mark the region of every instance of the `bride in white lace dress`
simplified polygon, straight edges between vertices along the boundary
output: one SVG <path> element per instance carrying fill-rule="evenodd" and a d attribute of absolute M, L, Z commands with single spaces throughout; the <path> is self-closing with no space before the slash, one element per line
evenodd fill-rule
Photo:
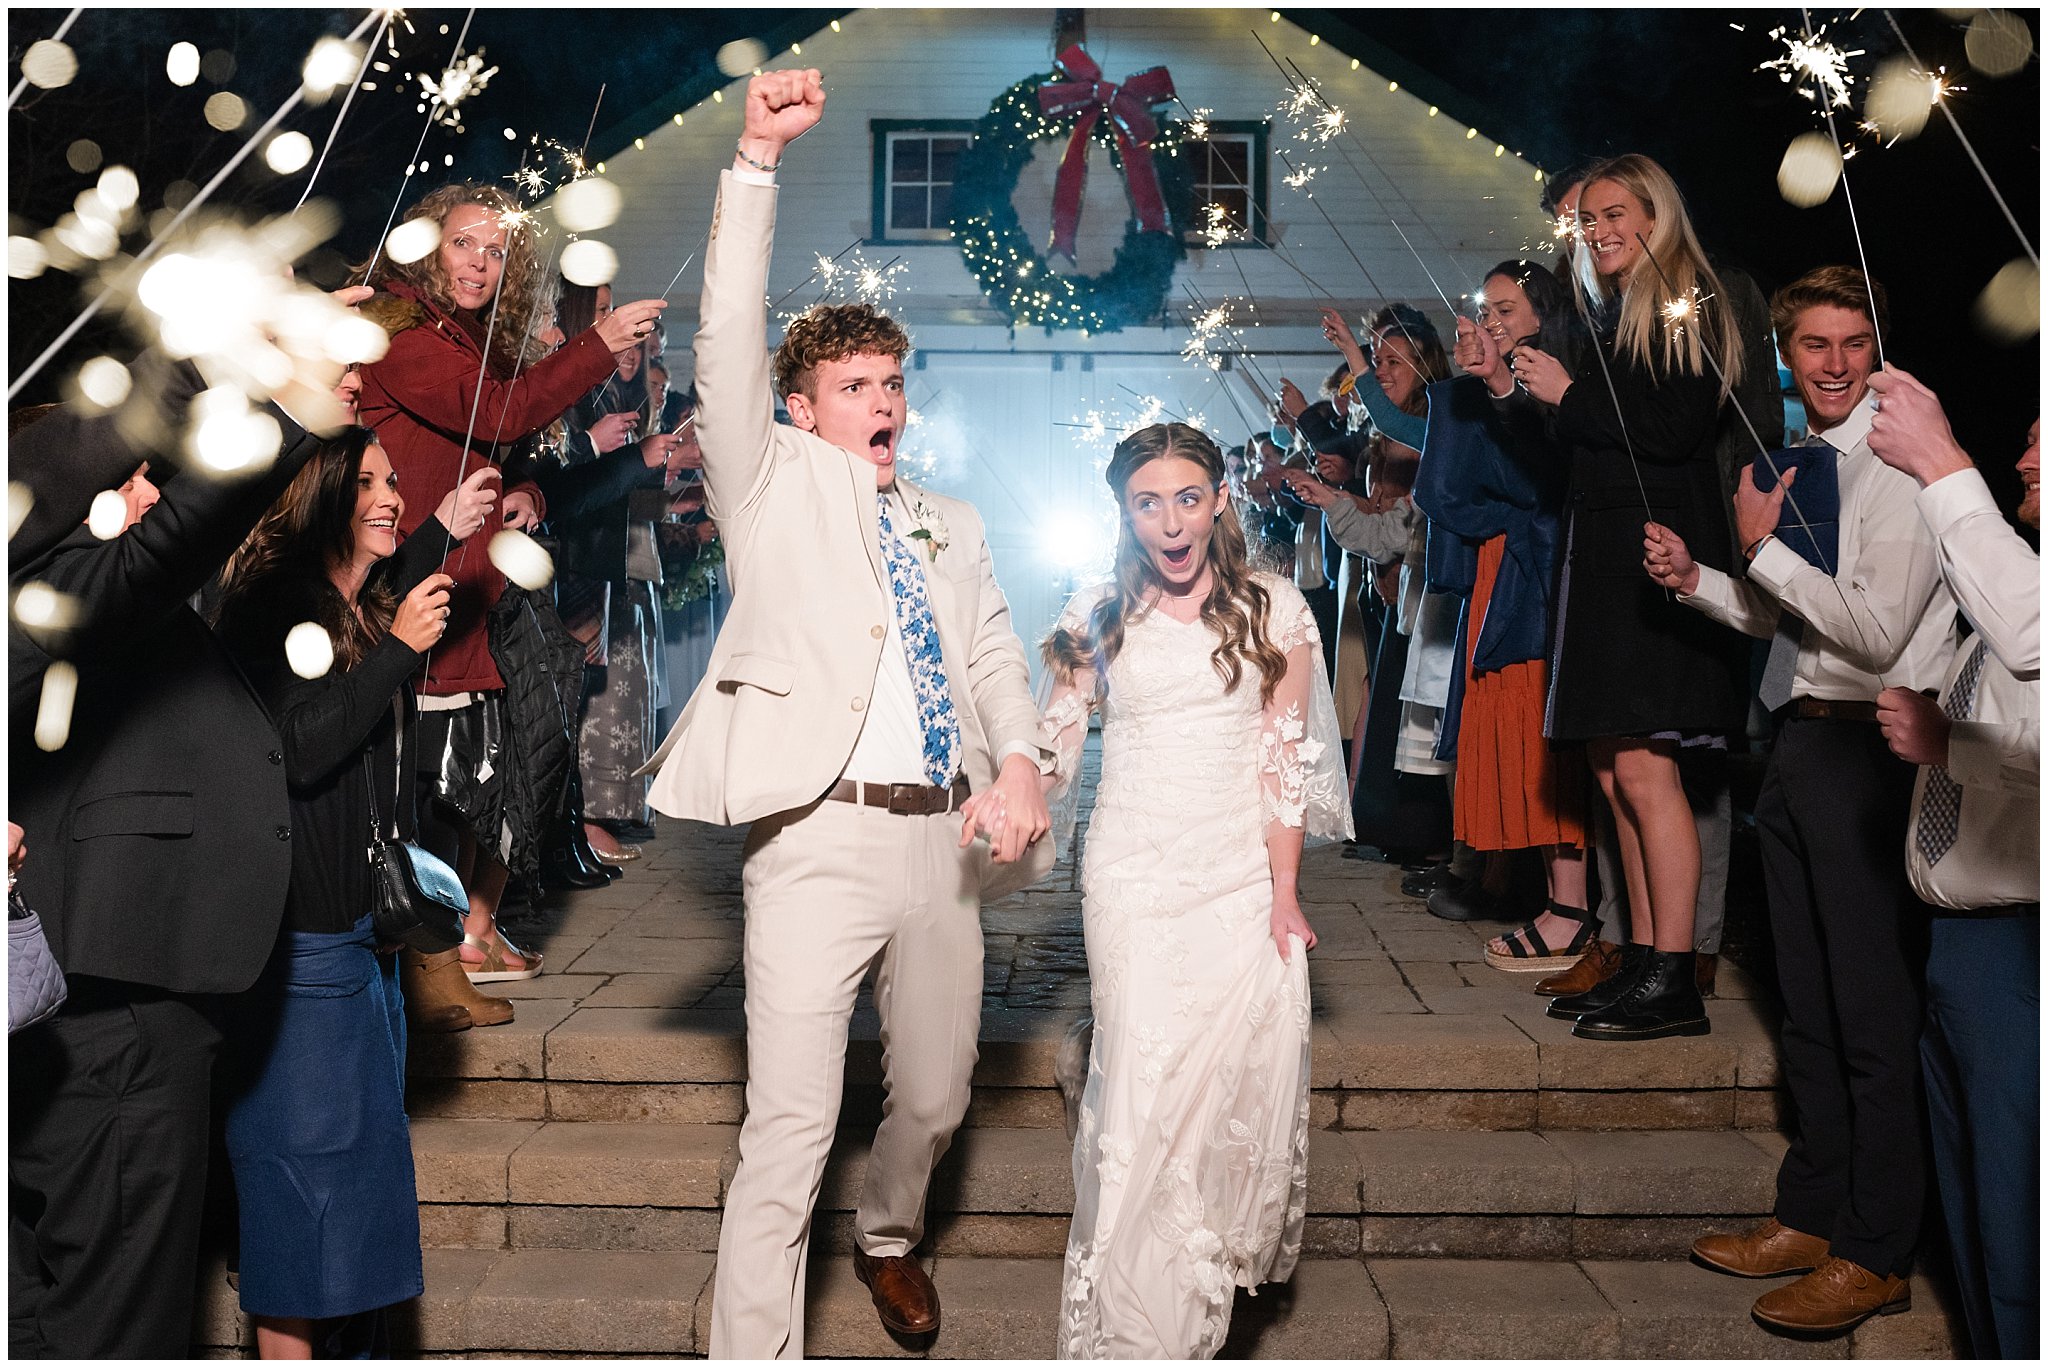
<path fill-rule="evenodd" d="M 1106 475 L 1123 511 L 1114 581 L 1075 594 L 1045 648 L 1052 683 L 1044 729 L 1059 757 L 1051 795 L 1062 839 L 1073 830 L 1075 777 L 1091 708 L 1102 710 L 1103 766 L 1084 856 L 1084 922 L 1095 1022 L 1074 1158 L 1076 1202 L 1065 1267 L 1058 1351 L 1061 1358 L 1185 1358 L 1214 1356 L 1226 1335 L 1235 1288 L 1288 1279 L 1299 1253 L 1304 1211 L 1309 1059 L 1309 994 L 1305 958 L 1316 937 L 1301 913 L 1295 884 L 1304 838 L 1351 834 L 1336 722 L 1313 616 L 1291 583 L 1247 568 L 1243 535 L 1224 484 L 1222 454 L 1200 430 L 1178 423 L 1147 427 L 1120 442 Z"/>

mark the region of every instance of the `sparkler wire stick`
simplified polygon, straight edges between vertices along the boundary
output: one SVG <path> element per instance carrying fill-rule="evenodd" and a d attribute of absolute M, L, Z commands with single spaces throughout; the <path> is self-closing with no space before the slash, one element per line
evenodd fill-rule
<path fill-rule="evenodd" d="M 1858 217 L 1856 213 L 1846 162 L 1842 160 L 1839 174 L 1859 259 L 1859 264 L 1867 287 L 1871 279 Z M 1830 137 L 1834 142 L 1839 158 L 1841 144 L 1833 112 L 1833 105 L 1822 90 L 1819 101 L 1829 129 Z M 1804 36 L 1810 45 L 1814 39 L 1809 10 L 1803 6 L 1801 11 Z M 1876 358 L 1881 369 L 1884 365 L 1884 344 L 1881 330 L 1874 330 Z M 1659 272 L 1660 278 L 1664 275 L 1660 266 Z M 1703 337 L 1702 348 L 1706 350 Z M 1802 517 L 1801 522 L 1804 529 L 1804 521 Z"/>
<path fill-rule="evenodd" d="M 302 84 L 148 244 L 128 264 L 129 273 L 154 256 L 170 237 L 247 158 L 250 154 L 303 100 L 306 88 Z M 11 383 L 6 394 L 9 401 L 62 350 L 105 305 L 114 293 L 114 286 L 109 284 Z M 350 41 L 360 38 L 376 19 L 374 11 L 349 36 Z"/>
<path fill-rule="evenodd" d="M 367 45 L 361 62 L 303 191 L 295 206 L 295 210 L 306 203 L 336 140 L 340 128 L 374 57 L 379 42 L 388 30 L 393 11 L 386 8 L 378 33 L 372 37 Z"/>
<path fill-rule="evenodd" d="M 815 264 L 810 272 L 796 284 L 768 305 L 770 311 L 779 306 L 791 296 L 806 286 L 818 273 L 821 267 Z M 826 264 L 832 264 L 860 245 L 862 239 L 857 238 L 828 259 Z"/>
<path fill-rule="evenodd" d="M 2024 251 L 2038 270 L 2040 259 L 2033 245 L 1996 186 L 1967 136 L 1945 102 L 1935 99 L 1934 104 L 1940 109 L 2002 213 L 2020 241 Z M 1916 67 L 1925 72 L 1925 66 L 1920 61 L 1895 18 L 1889 10 L 1884 10 L 1885 17 Z"/>
<path fill-rule="evenodd" d="M 411 159 L 407 164 L 404 177 L 383 229 L 378 238 L 363 278 L 366 283 L 373 277 L 384 247 L 414 172 L 414 168 L 435 117 L 435 109 L 430 102 L 427 117 Z M 450 67 L 460 57 L 467 33 L 476 11 L 473 6 L 468 12 L 450 58 Z"/>
<path fill-rule="evenodd" d="M 72 9 L 53 34 L 49 41 L 60 41 L 83 12 L 83 6 Z M 7 108 L 11 109 L 30 82 L 25 74 L 10 92 L 7 101 Z"/>

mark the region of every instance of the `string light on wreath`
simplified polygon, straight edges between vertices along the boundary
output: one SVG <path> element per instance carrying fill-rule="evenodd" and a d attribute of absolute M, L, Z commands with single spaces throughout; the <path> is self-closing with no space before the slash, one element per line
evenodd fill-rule
<path fill-rule="evenodd" d="M 977 125 L 973 142 L 956 163 L 952 228 L 964 260 L 992 305 L 1016 326 L 1101 333 L 1158 321 L 1176 266 L 1186 255 L 1180 229 L 1196 222 L 1192 175 L 1182 154 L 1187 141 L 1185 125 L 1163 122 L 1150 147 L 1169 221 L 1165 232 L 1146 232 L 1130 218 L 1111 269 L 1097 276 L 1066 275 L 1054 270 L 1018 217 L 1010 198 L 1036 143 L 1071 137 L 1076 121 L 1074 114 L 1046 116 L 1039 108 L 1039 88 L 1064 77 L 1057 71 L 1030 76 L 999 94 Z M 1123 154 L 1106 118 L 1091 128 L 1091 144 L 1107 152 L 1116 170 L 1124 171 Z"/>

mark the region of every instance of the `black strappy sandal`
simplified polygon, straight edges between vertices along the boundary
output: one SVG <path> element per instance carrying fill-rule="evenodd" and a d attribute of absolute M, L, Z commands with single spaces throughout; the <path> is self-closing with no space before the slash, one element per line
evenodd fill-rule
<path fill-rule="evenodd" d="M 1513 973 L 1549 973 L 1570 968 L 1595 938 L 1595 923 L 1587 910 L 1567 907 L 1552 900 L 1545 905 L 1552 914 L 1577 921 L 1578 928 L 1567 945 L 1555 951 L 1545 942 L 1534 919 L 1504 936 L 1508 952 L 1502 953 L 1489 947 L 1485 952 L 1486 962 L 1495 969 Z"/>

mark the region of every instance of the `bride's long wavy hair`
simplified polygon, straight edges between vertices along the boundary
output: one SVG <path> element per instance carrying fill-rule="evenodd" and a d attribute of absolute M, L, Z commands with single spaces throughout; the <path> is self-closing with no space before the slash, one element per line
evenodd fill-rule
<path fill-rule="evenodd" d="M 1212 526 L 1207 554 L 1213 584 L 1201 607 L 1201 617 L 1221 639 L 1210 659 L 1228 692 L 1238 688 L 1247 661 L 1260 672 L 1262 702 L 1268 702 L 1287 671 L 1286 657 L 1265 634 L 1270 595 L 1256 580 L 1248 563 L 1245 536 L 1234 505 L 1226 502 Z M 1079 670 L 1094 669 L 1100 679 L 1124 645 L 1127 622 L 1151 610 L 1146 596 L 1164 589 L 1124 510 L 1121 514 L 1114 569 L 1115 590 L 1096 607 L 1086 635 L 1057 627 L 1040 646 L 1043 659 L 1058 680 L 1070 684 Z M 1177 456 L 1201 467 L 1213 491 L 1225 482 L 1225 462 L 1219 447 L 1204 433 L 1191 425 L 1177 422 L 1153 425 L 1126 436 L 1117 446 L 1104 477 L 1122 511 L 1128 484 L 1135 472 L 1154 460 Z"/>

